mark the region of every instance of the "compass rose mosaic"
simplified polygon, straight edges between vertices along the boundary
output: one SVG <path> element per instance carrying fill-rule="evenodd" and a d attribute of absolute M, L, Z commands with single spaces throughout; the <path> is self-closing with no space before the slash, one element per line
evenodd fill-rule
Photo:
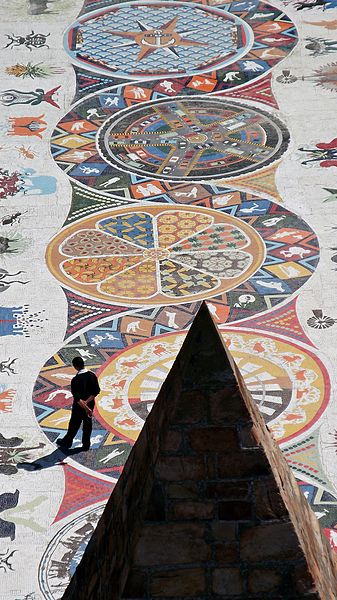
<path fill-rule="evenodd" d="M 91 13 L 81 18 L 72 26 L 66 35 L 66 48 L 75 62 L 85 68 L 107 74 L 113 74 L 126 78 L 150 78 L 163 76 L 178 77 L 187 73 L 196 74 L 226 66 L 243 57 L 249 50 L 253 41 L 252 29 L 239 17 L 219 9 L 185 2 L 168 2 L 162 3 L 132 2 Z"/>
<path fill-rule="evenodd" d="M 286 128 L 275 118 L 255 109 L 237 105 L 218 99 L 185 99 L 164 101 L 126 110 L 118 117 L 113 117 L 107 121 L 99 134 L 99 145 L 104 158 L 118 167 L 138 174 L 173 180 L 200 180 L 241 175 L 265 166 L 279 157 L 287 147 L 288 136 Z"/>
<path fill-rule="evenodd" d="M 65 48 L 75 64 L 94 73 L 124 79 L 147 80 L 162 77 L 176 78 L 218 71 L 224 74 L 233 70 L 241 74 L 236 76 L 236 85 L 261 75 L 286 56 L 296 43 L 296 30 L 289 18 L 276 8 L 263 2 L 234 2 L 219 6 L 209 6 L 192 2 L 127 2 L 103 8 L 82 16 L 70 27 L 65 36 Z"/>

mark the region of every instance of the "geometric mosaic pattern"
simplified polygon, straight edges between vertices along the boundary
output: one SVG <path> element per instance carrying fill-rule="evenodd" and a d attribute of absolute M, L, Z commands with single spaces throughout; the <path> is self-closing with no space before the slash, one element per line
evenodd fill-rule
<path fill-rule="evenodd" d="M 99 518 L 198 309 L 204 299 L 255 400 L 333 548 L 337 551 L 337 430 L 334 391 L 336 356 L 335 264 L 336 132 L 334 128 L 336 83 L 335 0 L 324 3 L 324 16 L 307 0 L 282 7 L 256 0 L 153 1 L 68 0 L 12 2 L 0 8 L 1 56 L 0 275 L 0 336 L 5 337 L 0 354 L 0 511 L 0 543 L 1 600 L 60 600 L 93 532 Z M 55 446 L 68 426 L 72 401 L 70 383 L 74 372 L 70 363 L 76 354 L 98 375 L 101 389 L 94 412 L 91 450 L 82 453 L 79 437 L 67 455 Z"/>

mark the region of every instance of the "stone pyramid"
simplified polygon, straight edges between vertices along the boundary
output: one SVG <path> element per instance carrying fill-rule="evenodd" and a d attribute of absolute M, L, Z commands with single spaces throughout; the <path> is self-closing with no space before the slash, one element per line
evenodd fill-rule
<path fill-rule="evenodd" d="M 328 600 L 337 599 L 336 559 L 321 532 L 316 518 L 302 495 L 288 466 L 266 427 L 204 303 L 194 321 L 181 350 L 161 390 L 80 564 L 64 596 L 64 600 L 198 599 L 317 599 Z"/>

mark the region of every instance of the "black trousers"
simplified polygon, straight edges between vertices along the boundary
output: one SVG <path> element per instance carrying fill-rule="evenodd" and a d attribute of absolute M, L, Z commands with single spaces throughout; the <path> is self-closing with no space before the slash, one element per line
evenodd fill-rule
<path fill-rule="evenodd" d="M 89 417 L 83 408 L 81 408 L 77 402 L 74 402 L 72 408 L 71 416 L 68 427 L 68 431 L 63 439 L 63 442 L 70 447 L 82 423 L 83 423 L 82 436 L 82 445 L 86 447 L 90 446 L 90 438 L 92 430 L 92 418 Z M 94 409 L 94 400 L 88 403 L 88 407 L 92 410 Z"/>

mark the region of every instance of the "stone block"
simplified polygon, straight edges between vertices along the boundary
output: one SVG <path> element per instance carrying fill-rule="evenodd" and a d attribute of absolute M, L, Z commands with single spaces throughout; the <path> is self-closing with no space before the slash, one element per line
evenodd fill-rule
<path fill-rule="evenodd" d="M 230 482 L 222 481 L 216 481 L 207 484 L 206 486 L 205 493 L 206 497 L 213 498 L 218 498 L 235 499 L 239 500 L 246 499 L 249 494 L 251 486 L 249 482 L 245 481 Z"/>
<path fill-rule="evenodd" d="M 242 528 L 240 537 L 241 559 L 250 562 L 256 562 L 268 560 L 292 560 L 302 558 L 302 551 L 299 545 L 298 539 L 291 523 L 280 523 L 276 522 L 248 528 Z"/>
<path fill-rule="evenodd" d="M 163 480 L 173 481 L 199 480 L 204 478 L 206 473 L 205 465 L 202 457 L 172 457 L 168 456 L 159 458 L 155 468 L 155 476 Z"/>
<path fill-rule="evenodd" d="M 244 501 L 236 501 L 233 500 L 229 501 L 223 501 L 219 502 L 218 507 L 219 520 L 238 521 L 250 521 L 252 518 L 252 507 L 250 502 Z"/>
<path fill-rule="evenodd" d="M 279 589 L 282 583 L 282 576 L 277 571 L 270 569 L 264 569 L 254 569 L 248 573 L 248 592 L 255 594 L 271 592 L 278 592 L 282 591 Z"/>
<path fill-rule="evenodd" d="M 217 478 L 217 455 L 215 454 L 206 454 L 204 457 L 205 462 L 206 466 L 206 475 L 208 480 L 211 479 L 211 480 Z"/>
<path fill-rule="evenodd" d="M 197 482 L 187 481 L 188 482 L 174 483 L 169 484 L 167 489 L 168 497 L 172 499 L 179 498 L 183 499 L 184 498 L 188 499 L 197 498 L 199 494 L 198 486 Z"/>
<path fill-rule="evenodd" d="M 257 476 L 265 476 L 270 474 L 271 470 L 266 457 L 261 450 L 243 450 L 239 453 L 229 453 L 226 455 L 219 456 L 218 461 L 218 473 L 220 478 L 240 478 L 247 477 L 251 478 Z"/>
<path fill-rule="evenodd" d="M 246 422 L 252 420 L 238 390 L 235 385 L 235 387 L 223 389 L 210 394 L 209 403 L 211 416 L 210 421 L 213 425 L 217 424 L 221 425 Z"/>
<path fill-rule="evenodd" d="M 166 523 L 159 525 L 151 525 L 144 527 L 137 545 L 135 553 L 135 564 L 139 566 L 174 565 L 178 564 L 201 563 L 210 559 L 211 555 L 211 549 L 203 539 L 205 532 L 204 527 L 201 523 L 196 524 L 192 523 L 181 524 Z"/>
<path fill-rule="evenodd" d="M 178 431 L 170 429 L 167 433 L 163 441 L 161 448 L 161 452 L 165 454 L 172 454 L 178 452 L 182 443 L 182 434 Z"/>
<path fill-rule="evenodd" d="M 308 570 L 307 566 L 303 560 L 302 564 L 297 565 L 294 569 L 292 576 L 292 582 L 294 590 L 301 594 L 314 593 L 315 591 L 315 586 L 311 575 Z"/>
<path fill-rule="evenodd" d="M 238 526 L 234 523 L 218 521 L 214 521 L 211 526 L 211 536 L 214 541 L 225 542 L 233 541 L 237 539 L 238 531 Z"/>
<path fill-rule="evenodd" d="M 143 598 L 146 592 L 147 582 L 147 578 L 146 574 L 140 570 L 132 569 L 129 574 L 122 594 L 122 598 L 136 599 L 137 598 Z"/>
<path fill-rule="evenodd" d="M 239 568 L 218 568 L 213 570 L 212 577 L 212 588 L 213 592 L 222 596 L 240 596 L 244 591 L 243 587 L 243 583 Z"/>
<path fill-rule="evenodd" d="M 265 479 L 259 480 L 254 483 L 255 499 L 255 513 L 257 518 L 261 520 L 273 520 L 288 517 L 288 513 L 274 479 L 270 478 L 271 479 Z"/>
<path fill-rule="evenodd" d="M 171 514 L 173 519 L 179 520 L 200 519 L 211 519 L 214 515 L 215 510 L 215 506 L 213 502 L 205 501 L 203 502 L 176 502 L 173 506 L 171 510 Z"/>
<path fill-rule="evenodd" d="M 152 488 L 151 492 L 147 506 L 147 511 L 145 515 L 145 520 L 150 521 L 163 521 L 166 516 L 165 495 L 161 485 L 159 483 L 155 483 Z"/>
<path fill-rule="evenodd" d="M 196 391 L 193 390 L 189 391 L 185 391 L 180 395 L 178 404 L 171 418 L 175 425 L 182 424 L 188 424 L 199 423 L 207 420 L 207 410 L 208 400 L 206 396 Z"/>
<path fill-rule="evenodd" d="M 239 447 L 237 433 L 235 428 L 227 427 L 207 427 L 203 428 L 197 428 L 192 430 L 189 434 L 189 442 L 191 447 L 194 451 L 206 453 L 216 452 L 217 453 L 223 453 L 229 450 L 234 451 L 238 450 Z"/>
<path fill-rule="evenodd" d="M 161 571 L 157 572 L 153 575 L 150 590 L 151 597 L 158 598 L 182 597 L 187 598 L 194 598 L 197 596 L 203 595 L 205 591 L 205 573 L 202 568 L 186 569 L 187 568 L 168 571 Z"/>
<path fill-rule="evenodd" d="M 234 563 L 239 561 L 239 551 L 238 544 L 234 543 L 228 544 L 214 544 L 213 548 L 214 556 L 214 560 L 216 561 L 217 565 L 221 565 L 235 562 Z"/>
<path fill-rule="evenodd" d="M 239 426 L 238 431 L 239 444 L 242 449 L 249 448 L 258 448 L 259 445 L 254 435 L 254 427 L 251 421 L 247 423 Z"/>

